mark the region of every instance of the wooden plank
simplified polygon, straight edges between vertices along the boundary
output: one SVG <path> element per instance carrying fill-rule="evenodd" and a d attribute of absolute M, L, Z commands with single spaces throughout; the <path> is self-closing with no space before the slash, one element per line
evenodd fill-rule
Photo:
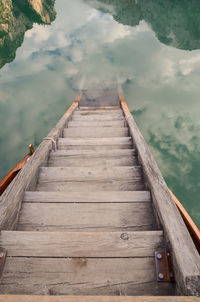
<path fill-rule="evenodd" d="M 125 233 L 119 232 L 31 232 L 9 231 L 2 231 L 0 238 L 0 245 L 4 247 L 7 251 L 7 257 L 46 257 L 50 258 L 61 257 L 65 258 L 70 257 L 104 258 L 127 257 L 154 257 L 154 253 L 156 249 L 163 247 L 163 231 L 151 231 L 129 232 Z M 126 234 L 127 240 L 122 239 Z"/>
<path fill-rule="evenodd" d="M 113 149 L 128 149 L 133 148 L 133 143 L 131 138 L 127 137 L 115 137 L 113 138 L 87 138 L 83 139 L 79 138 L 59 138 L 58 141 L 58 149 L 68 149 L 72 150 L 75 149 L 92 150 L 99 149 L 103 150 L 115 148 Z"/>
<path fill-rule="evenodd" d="M 111 127 L 108 129 L 105 127 L 94 127 L 96 128 L 86 127 L 81 128 L 79 127 L 73 127 L 69 128 L 65 128 L 63 133 L 63 137 L 68 138 L 72 137 L 73 138 L 84 138 L 82 137 L 89 138 L 97 138 L 116 137 L 127 137 L 128 135 L 128 128 L 126 127 Z"/>
<path fill-rule="evenodd" d="M 168 190 L 168 188 L 155 161 L 130 112 L 122 95 L 121 96 L 121 104 L 123 109 L 137 150 L 142 167 L 143 166 L 145 177 L 152 194 L 154 204 L 167 237 L 170 243 L 172 249 L 174 265 L 176 273 L 176 277 L 179 293 L 187 295 L 200 295 L 200 257 L 196 249 L 182 218 Z"/>
<path fill-rule="evenodd" d="M 170 193 L 173 199 L 176 204 L 177 208 L 178 208 L 181 215 L 188 229 L 198 251 L 200 254 L 200 231 L 190 216 L 181 203 L 171 191 L 169 190 Z"/>
<path fill-rule="evenodd" d="M 90 204 L 82 203 L 74 203 L 76 204 L 68 203 L 54 203 L 24 203 L 21 210 L 17 229 L 29 231 L 33 230 L 50 231 L 62 230 L 75 231 L 102 231 L 133 230 L 150 230 L 154 229 L 154 217 L 151 205 L 150 203 L 144 203 L 141 202 L 137 203 L 88 203 Z"/>
<path fill-rule="evenodd" d="M 99 203 L 110 202 L 114 203 L 121 202 L 119 203 L 126 202 L 150 202 L 151 200 L 150 191 L 111 191 L 103 192 L 105 191 L 86 192 L 82 191 L 74 192 L 48 192 L 26 191 L 24 197 L 23 202 L 27 202 L 52 203 L 87 203 L 94 202 Z"/>
<path fill-rule="evenodd" d="M 36 190 L 39 191 L 64 191 L 68 192 L 73 191 L 80 191 L 78 190 L 87 191 L 108 191 L 112 190 L 121 191 L 140 191 L 145 189 L 145 187 L 144 182 L 140 179 L 129 179 L 127 180 L 121 180 L 93 181 L 87 181 L 59 182 L 39 182 L 37 185 Z"/>
<path fill-rule="evenodd" d="M 113 110 L 102 109 L 100 110 L 78 110 L 74 113 L 74 117 L 76 114 L 76 116 L 80 116 L 97 115 L 111 115 L 122 114 L 123 116 L 123 112 L 121 108 Z"/>
<path fill-rule="evenodd" d="M 122 120 L 118 120 L 114 121 L 69 121 L 67 124 L 68 128 L 73 127 L 126 127 L 125 122 Z"/>
<path fill-rule="evenodd" d="M 189 296 L 191 297 L 171 296 L 117 296 L 109 296 L 109 300 L 107 296 L 69 296 L 71 295 L 65 296 L 44 296 L 18 295 L 0 295 L 0 302 L 55 302 L 109 302 L 123 302 L 176 302 L 199 302 L 200 298 Z"/>
<path fill-rule="evenodd" d="M 72 117 L 72 121 L 76 121 L 80 122 L 87 121 L 87 122 L 92 121 L 121 121 L 119 120 L 123 121 L 124 120 L 124 116 L 120 113 L 121 114 L 103 115 L 90 115 L 86 116 L 82 115 L 73 115 Z"/>
<path fill-rule="evenodd" d="M 121 110 L 121 107 L 119 106 L 106 106 L 96 107 L 92 107 L 82 106 L 80 105 L 78 109 L 80 111 L 85 111 L 83 110 L 90 111 L 99 111 L 104 110 L 102 111 L 106 110 L 105 111 L 109 110 L 107 111 Z"/>
<path fill-rule="evenodd" d="M 115 179 L 116 180 L 132 179 L 137 178 L 141 179 L 141 175 L 142 175 L 140 166 L 136 166 L 128 167 L 130 166 L 116 167 L 105 167 L 98 166 L 94 167 L 40 167 L 39 182 L 47 182 L 52 181 L 50 182 L 78 181 L 82 181 L 82 182 L 90 180 L 95 181 L 95 180 L 102 181 Z"/>
<path fill-rule="evenodd" d="M 46 140 L 41 143 L 28 162 L 4 192 L 0 198 L 0 230 L 5 229 L 9 230 L 14 228 L 16 224 L 21 206 L 22 199 L 25 191 L 28 187 L 37 177 L 38 168 L 42 165 L 47 161 L 50 149 L 52 151 L 52 142 Z M 60 135 L 63 129 L 67 122 L 70 118 L 73 111 L 77 109 L 78 103 L 77 99 L 63 116 L 54 128 L 50 132 L 47 137 L 51 137 L 56 140 Z"/>
<path fill-rule="evenodd" d="M 10 294 L 25 294 L 68 295 L 72 294 L 81 295 L 132 295 L 166 295 L 175 294 L 171 283 L 158 283 L 155 279 L 155 264 L 153 258 L 104 258 L 100 259 L 78 258 L 35 258 L 13 257 L 7 257 L 2 280 L 0 286 L 0 292 Z"/>
<path fill-rule="evenodd" d="M 109 157 L 96 156 L 92 157 L 85 156 L 67 157 L 57 157 L 53 156 L 52 158 L 51 155 L 48 162 L 48 166 L 53 167 L 88 167 L 103 166 L 107 167 L 120 166 L 131 166 L 138 165 L 138 162 L 137 157 L 127 156 L 117 156 L 113 158 Z"/>
<path fill-rule="evenodd" d="M 123 156 L 136 156 L 136 150 L 134 149 L 122 149 L 104 150 L 99 150 L 99 149 L 95 151 L 91 150 L 63 150 L 51 151 L 50 154 L 51 157 L 65 157 L 75 158 L 77 155 L 77 157 L 82 156 L 90 158 L 93 157 L 103 157 L 101 158 L 109 157 L 114 158 L 112 157 Z"/>

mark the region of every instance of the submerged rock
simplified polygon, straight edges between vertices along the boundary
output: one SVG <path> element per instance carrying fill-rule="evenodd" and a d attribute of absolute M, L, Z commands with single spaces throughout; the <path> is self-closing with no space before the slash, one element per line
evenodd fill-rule
<path fill-rule="evenodd" d="M 0 0 L 0 69 L 7 63 L 11 62 L 15 57 L 17 48 L 20 47 L 24 39 L 24 35 L 27 30 L 32 28 L 33 23 L 46 24 L 50 24 L 54 20 L 56 16 L 56 12 L 54 6 L 56 0 Z"/>

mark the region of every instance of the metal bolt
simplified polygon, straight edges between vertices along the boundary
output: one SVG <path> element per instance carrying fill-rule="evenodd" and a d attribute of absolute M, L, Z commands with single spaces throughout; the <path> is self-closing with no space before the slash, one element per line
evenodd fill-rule
<path fill-rule="evenodd" d="M 128 240 L 129 238 L 128 234 L 126 233 L 122 233 L 121 235 L 121 239 L 124 240 Z"/>
<path fill-rule="evenodd" d="M 159 273 L 158 277 L 159 277 L 160 280 L 163 280 L 164 278 L 164 274 L 163 273 Z"/>
<path fill-rule="evenodd" d="M 157 257 L 158 260 L 161 260 L 162 258 L 162 254 L 158 253 L 156 257 Z"/>
<path fill-rule="evenodd" d="M 172 272 L 169 274 L 170 278 L 173 278 L 174 276 L 174 274 Z"/>
<path fill-rule="evenodd" d="M 3 258 L 4 257 L 4 253 L 2 252 L 0 252 L 0 258 Z"/>

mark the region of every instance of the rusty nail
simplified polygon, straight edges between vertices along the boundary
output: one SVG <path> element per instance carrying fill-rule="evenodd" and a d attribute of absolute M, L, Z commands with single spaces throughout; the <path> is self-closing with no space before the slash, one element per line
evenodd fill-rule
<path fill-rule="evenodd" d="M 121 235 L 121 239 L 124 240 L 128 240 L 129 238 L 128 234 L 126 233 L 122 233 Z"/>
<path fill-rule="evenodd" d="M 157 255 L 157 259 L 160 260 L 162 259 L 162 254 L 158 253 Z"/>
<path fill-rule="evenodd" d="M 159 277 L 160 280 L 163 280 L 164 278 L 164 274 L 163 273 L 159 273 L 158 277 Z"/>

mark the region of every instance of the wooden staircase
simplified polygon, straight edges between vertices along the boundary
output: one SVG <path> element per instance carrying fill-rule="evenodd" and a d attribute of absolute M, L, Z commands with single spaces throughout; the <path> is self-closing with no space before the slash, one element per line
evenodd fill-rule
<path fill-rule="evenodd" d="M 0 244 L 7 250 L 8 254 L 0 287 L 0 292 L 4 294 L 91 295 L 174 295 L 174 288 L 172 283 L 157 282 L 156 277 L 154 253 L 156 249 L 165 248 L 165 242 L 162 230 L 154 214 L 150 192 L 146 189 L 143 177 L 142 168 L 139 164 L 136 151 L 121 109 L 116 107 L 96 109 L 92 107 L 86 109 L 80 108 L 74 112 L 70 121 L 57 142 L 58 150 L 51 151 L 46 167 L 40 167 L 37 186 L 34 191 L 25 192 L 16 231 L 2 231 Z"/>
<path fill-rule="evenodd" d="M 186 302 L 195 301 L 199 298 L 169 297 L 176 294 L 187 295 L 200 295 L 200 257 L 171 196 L 162 176 L 123 98 L 119 100 L 108 95 L 103 100 L 98 95 L 96 105 L 103 104 L 110 100 L 110 107 L 100 107 L 88 106 L 94 98 L 89 99 L 84 94 L 81 101 L 79 96 L 37 149 L 28 162 L 2 195 L 0 201 L 0 248 L 0 271 L 4 271 L 0 280 L 0 302 L 91 302 L 127 302 L 131 301 L 144 302 Z M 171 251 L 176 282 L 162 282 L 156 268 L 155 251 Z M 1 254 L 5 249 L 7 253 L 4 270 L 1 266 Z"/>

